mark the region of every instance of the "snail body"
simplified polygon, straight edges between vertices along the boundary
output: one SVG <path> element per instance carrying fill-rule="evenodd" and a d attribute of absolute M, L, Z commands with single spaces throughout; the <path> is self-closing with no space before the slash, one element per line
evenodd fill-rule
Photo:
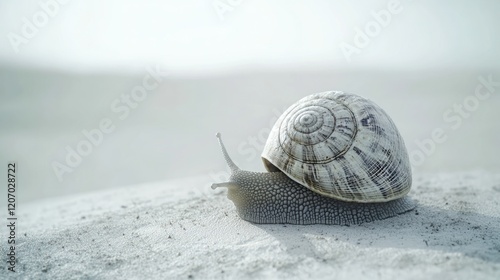
<path fill-rule="evenodd" d="M 262 155 L 265 167 L 269 172 L 253 172 L 240 170 L 230 158 L 218 133 L 217 136 L 225 158 L 231 170 L 231 175 L 228 182 L 213 184 L 211 188 L 224 187 L 228 188 L 228 198 L 233 201 L 240 217 L 245 220 L 256 223 L 325 224 L 336 224 L 341 225 L 358 224 L 388 218 L 412 210 L 416 205 L 406 196 L 411 186 L 411 171 L 407 152 L 402 138 L 389 116 L 373 102 L 356 95 L 335 91 L 315 94 L 305 97 L 288 108 L 277 121 L 270 134 Z"/>

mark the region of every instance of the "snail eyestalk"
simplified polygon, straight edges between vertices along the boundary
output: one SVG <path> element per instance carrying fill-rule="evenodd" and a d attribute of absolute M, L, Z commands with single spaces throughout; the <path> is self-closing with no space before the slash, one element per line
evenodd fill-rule
<path fill-rule="evenodd" d="M 236 171 L 240 170 L 239 167 L 237 167 L 230 157 L 222 141 L 221 137 L 221 133 L 218 132 L 216 135 L 224 157 L 227 164 L 231 170 L 231 173 L 235 173 Z"/>
<path fill-rule="evenodd" d="M 211 188 L 214 190 L 218 188 L 225 188 L 230 189 L 230 188 L 235 186 L 235 184 L 231 182 L 225 182 L 221 183 L 215 183 L 211 185 Z"/>
<path fill-rule="evenodd" d="M 234 163 L 230 157 L 222 141 L 220 132 L 216 134 L 216 135 L 224 157 L 227 164 L 231 170 L 231 176 L 236 172 L 240 170 Z M 229 182 L 216 183 L 212 184 L 211 188 L 215 190 L 215 189 L 220 188 L 226 188 L 229 190 L 237 185 L 235 183 L 231 181 L 231 178 Z"/>

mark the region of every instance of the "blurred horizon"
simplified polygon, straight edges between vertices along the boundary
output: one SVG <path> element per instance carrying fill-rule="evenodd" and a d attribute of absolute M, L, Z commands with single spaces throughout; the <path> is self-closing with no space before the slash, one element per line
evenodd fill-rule
<path fill-rule="evenodd" d="M 361 95 L 374 101 L 387 111 L 401 132 L 409 152 L 423 154 L 423 162 L 412 167 L 415 175 L 423 173 L 456 172 L 475 170 L 498 171 L 500 160 L 492 150 L 500 140 L 500 132 L 489 128 L 500 115 L 496 110 L 500 105 L 499 95 L 491 95 L 487 101 L 480 101 L 478 108 L 462 119 L 458 129 L 453 129 L 454 122 L 443 118 L 443 113 L 452 110 L 451 116 L 457 118 L 459 114 L 454 107 L 473 95 L 479 78 L 500 77 L 500 71 L 477 73 L 468 72 L 374 71 L 265 71 L 206 77 L 184 78 L 168 77 L 122 120 L 123 112 L 113 111 L 112 105 L 124 95 L 130 95 L 133 88 L 141 83 L 144 75 L 96 75 L 20 69 L 17 73 L 10 68 L 8 73 L 0 67 L 0 89 L 4 102 L 0 104 L 0 159 L 4 162 L 12 160 L 19 162 L 19 192 L 26 201 L 116 187 L 195 176 L 206 176 L 207 180 L 220 181 L 227 179 L 227 169 L 214 136 L 216 132 L 221 132 L 230 154 L 238 165 L 244 170 L 265 171 L 260 157 L 267 133 L 278 114 L 299 99 L 309 94 L 331 90 L 341 90 Z M 75 152 L 80 143 L 88 139 L 82 131 L 96 131 L 103 119 L 110 119 L 116 128 L 110 133 L 103 133 L 103 140 L 69 172 L 63 172 L 61 182 L 52 165 L 56 162 L 67 165 L 68 147 Z M 434 149 L 426 144 L 436 128 L 443 129 L 446 139 L 445 143 L 434 143 Z M 426 155 L 419 144 L 433 150 Z"/>

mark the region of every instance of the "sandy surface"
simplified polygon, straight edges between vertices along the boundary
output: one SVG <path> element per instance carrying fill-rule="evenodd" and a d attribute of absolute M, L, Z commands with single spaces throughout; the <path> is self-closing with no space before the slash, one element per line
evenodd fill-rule
<path fill-rule="evenodd" d="M 299 279 L 312 277 L 316 279 L 422 279 L 496 279 L 500 278 L 500 174 L 476 171 L 467 173 L 417 174 L 410 195 L 419 202 L 416 210 L 394 218 L 355 226 L 331 226 L 257 225 L 243 221 L 237 216 L 233 205 L 225 196 L 225 190 L 212 191 L 209 187 L 212 180 L 203 177 L 107 190 L 81 195 L 34 202 L 20 206 L 17 255 L 19 259 L 16 278 L 31 279 L 198 279 L 215 278 L 232 279 L 281 278 Z M 1 255 L 6 253 L 3 245 Z"/>

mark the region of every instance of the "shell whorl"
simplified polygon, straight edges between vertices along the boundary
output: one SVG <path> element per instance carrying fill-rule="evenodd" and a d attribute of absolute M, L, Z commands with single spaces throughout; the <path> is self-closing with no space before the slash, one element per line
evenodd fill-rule
<path fill-rule="evenodd" d="M 295 181 L 322 195 L 346 201 L 367 202 L 384 202 L 402 197 L 409 191 L 411 184 L 411 172 L 408 156 L 404 142 L 392 120 L 381 108 L 371 101 L 356 95 L 340 92 L 325 92 L 308 96 L 295 103 L 282 114 L 271 131 L 262 155 L 266 168 L 270 171 L 282 171 Z"/>

